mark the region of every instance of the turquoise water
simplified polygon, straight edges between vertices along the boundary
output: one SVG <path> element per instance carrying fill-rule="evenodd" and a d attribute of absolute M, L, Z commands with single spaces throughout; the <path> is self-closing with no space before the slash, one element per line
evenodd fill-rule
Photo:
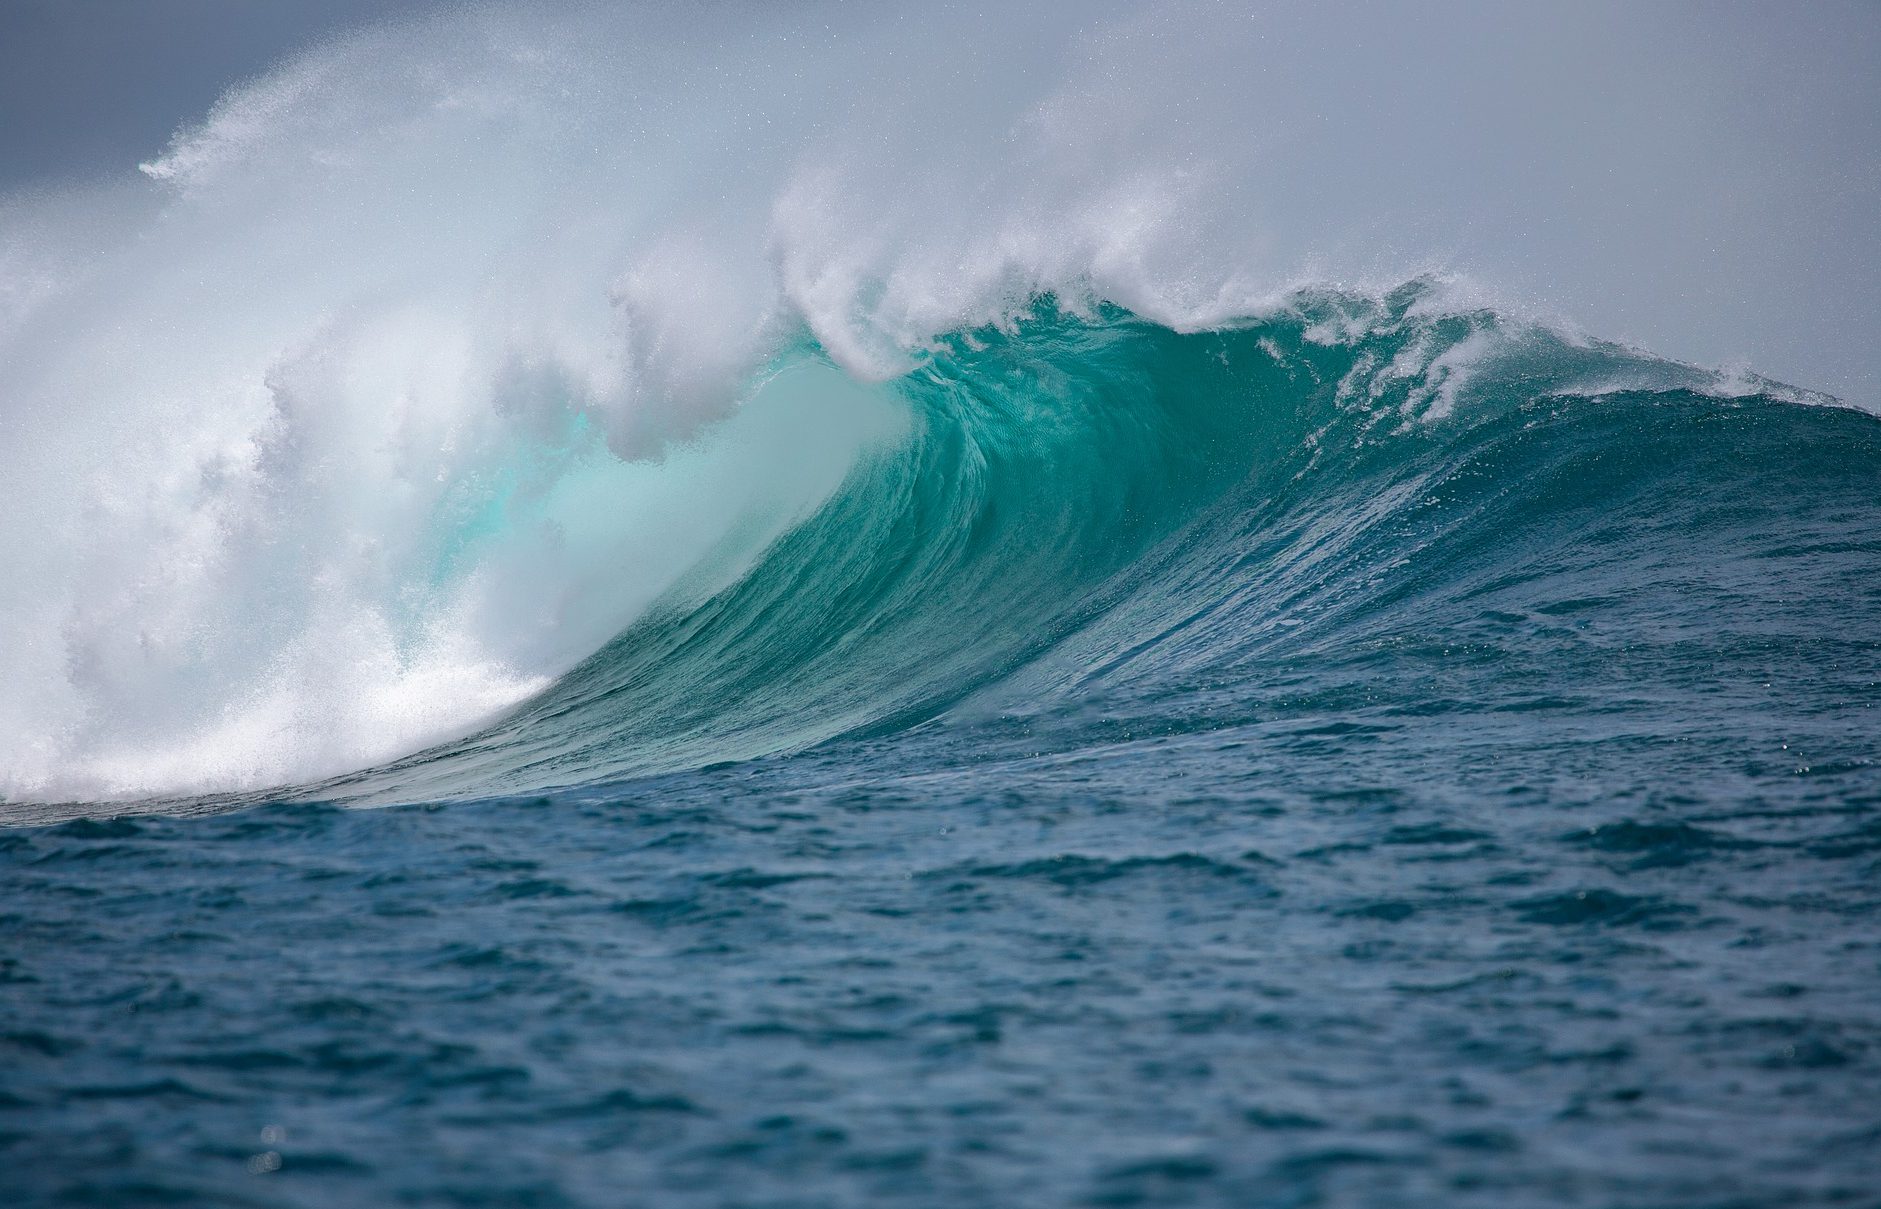
<path fill-rule="evenodd" d="M 1268 315 L 1182 333 L 1108 307 L 1072 312 L 1045 298 L 1006 325 L 953 334 L 886 383 L 853 380 L 806 337 L 785 346 L 750 389 L 752 423 L 838 413 L 868 436 L 840 488 L 771 541 L 736 535 L 602 649 L 476 733 L 369 770 L 257 795 L 84 805 L 7 801 L 0 855 L 0 1186 L 23 1204 L 1662 1206 L 1881 1205 L 1881 766 L 1881 421 L 1760 379 L 1736 381 L 1483 312 L 1440 308 L 1417 282 L 1381 299 L 1309 290 Z M 575 422 L 447 498 L 427 565 L 440 579 L 513 528 L 574 509 L 602 448 Z"/>

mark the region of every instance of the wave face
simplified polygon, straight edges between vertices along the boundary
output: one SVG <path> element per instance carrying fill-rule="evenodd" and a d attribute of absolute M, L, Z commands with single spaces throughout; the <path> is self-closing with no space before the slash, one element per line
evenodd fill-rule
<path fill-rule="evenodd" d="M 1819 627 L 1840 653 L 1807 689 L 1842 726 L 1864 723 L 1842 705 L 1881 677 L 1876 645 L 1857 637 L 1878 607 L 1875 476 L 1881 437 L 1873 418 L 1771 383 L 1694 369 L 1455 304 L 1453 288 L 1425 279 L 1380 296 L 1308 288 L 1259 317 L 1183 332 L 1113 306 L 1040 299 L 992 324 L 936 339 L 901 376 L 858 380 L 807 332 L 786 343 L 742 390 L 740 410 L 649 462 L 614 455 L 561 382 L 507 381 L 555 419 L 514 448 L 483 448 L 475 472 L 432 492 L 394 593 L 410 634 L 437 635 L 442 599 L 455 626 L 512 626 L 511 643 L 556 641 L 566 673 L 505 685 L 524 702 L 466 736 L 378 765 L 263 795 L 388 802 L 561 791 L 804 750 L 826 741 L 1018 720 L 1041 751 L 1077 752 L 1110 735 L 1201 735 L 1249 724 L 1276 682 L 1301 682 L 1310 709 L 1366 699 L 1368 712 L 1617 717 L 1643 708 L 1646 684 L 1677 697 L 1655 712 L 1718 720 L 1714 684 L 1761 677 L 1769 645 Z M 365 661 L 364 674 L 393 675 L 398 692 L 462 709 L 460 679 Z M 220 808 L 253 797 L 145 798 L 145 808 Z M 573 611 L 571 584 L 608 606 L 590 618 Z M 370 696 L 350 718 L 369 727 L 383 706 Z"/>
<path fill-rule="evenodd" d="M 1798 403 L 1794 391 L 1740 382 L 1433 303 L 1444 291 L 1425 281 L 1377 298 L 1304 291 L 1271 316 L 1209 331 L 1179 333 L 1111 306 L 1073 314 L 1046 300 L 998 325 L 945 338 L 908 375 L 871 387 L 856 408 L 878 434 L 839 489 L 733 582 L 704 593 L 684 587 L 495 727 L 364 775 L 322 784 L 311 793 L 402 800 L 566 788 L 799 750 L 839 735 L 893 734 L 929 720 L 1002 712 L 1037 718 L 1080 717 L 1101 701 L 1127 732 L 1201 733 L 1239 720 L 1218 706 L 1254 691 L 1299 652 L 1339 648 L 1314 697 L 1375 677 L 1386 709 L 1445 709 L 1434 683 L 1469 681 L 1472 713 L 1594 708 L 1577 615 L 1620 611 L 1624 630 L 1683 634 L 1692 668 L 1716 674 L 1729 648 L 1768 626 L 1774 599 L 1689 596 L 1726 572 L 1865 614 L 1875 606 L 1869 496 L 1881 437 L 1871 417 Z M 782 354 L 752 393 L 749 413 L 860 389 L 807 340 Z M 1799 521 L 1807 543 L 1780 542 L 1764 568 L 1741 545 L 1781 508 Z M 1041 720 L 1035 742 L 1075 751 L 1091 737 Z M 1875 670 L 1873 648 L 1857 648 L 1848 675 Z M 1741 463 L 1745 446 L 1767 449 L 1753 470 Z"/>

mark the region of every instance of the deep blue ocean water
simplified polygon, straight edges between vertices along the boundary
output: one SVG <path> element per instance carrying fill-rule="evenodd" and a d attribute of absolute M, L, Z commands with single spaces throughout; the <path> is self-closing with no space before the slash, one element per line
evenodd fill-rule
<path fill-rule="evenodd" d="M 959 334 L 906 378 L 868 387 L 901 425 L 836 496 L 727 588 L 676 594 L 547 691 L 479 733 L 365 773 L 240 799 L 94 804 L 6 802 L 0 840 L 0 1194 L 20 1205 L 882 1206 L 1881 1206 L 1881 420 L 1757 381 L 1740 384 L 1478 313 L 1430 312 L 1417 285 L 1380 301 L 1307 293 L 1279 314 L 1227 330 L 1178 334 L 1109 308 L 1077 316 L 1043 303 L 1011 327 Z M 841 374 L 808 342 L 782 354 L 777 381 L 800 393 Z"/>

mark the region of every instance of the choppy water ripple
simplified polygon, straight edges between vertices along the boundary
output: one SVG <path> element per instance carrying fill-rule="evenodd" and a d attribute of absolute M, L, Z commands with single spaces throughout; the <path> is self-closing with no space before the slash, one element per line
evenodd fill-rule
<path fill-rule="evenodd" d="M 4 835 L 7 1006 L 0 1131 L 13 1189 L 34 1204 L 620 1204 L 1138 1203 L 1867 1204 L 1881 1129 L 1881 1019 L 1875 1014 L 1879 777 L 1849 768 L 1825 791 L 1794 774 L 1735 804 L 1625 781 L 1643 754 L 1623 742 L 1584 753 L 1493 745 L 1500 759 L 1534 759 L 1558 782 L 1553 792 L 1471 772 L 1484 747 L 1418 752 L 1345 735 L 1338 765 L 1305 759 L 1326 734 L 1274 735 L 1252 762 L 1246 732 L 1116 742 L 1051 758 L 1011 750 L 1018 736 L 975 735 L 976 765 L 940 736 L 912 741 L 918 773 L 854 782 L 889 747 L 865 744 L 575 797 L 363 812 L 280 805 L 218 818 L 73 823 Z"/>

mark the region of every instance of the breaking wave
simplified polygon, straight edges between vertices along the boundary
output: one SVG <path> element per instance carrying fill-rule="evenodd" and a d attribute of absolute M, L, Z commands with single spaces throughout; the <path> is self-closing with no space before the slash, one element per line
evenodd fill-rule
<path fill-rule="evenodd" d="M 1697 369 L 1589 338 L 1403 255 L 1275 257 L 1226 132 L 1183 120 L 1194 100 L 1157 85 L 1158 65 L 1195 48 L 1121 9 L 1068 34 L 1037 13 L 970 49 L 975 77 L 1003 83 L 924 108 L 947 71 L 906 52 L 940 28 L 886 12 L 806 36 L 802 22 L 706 8 L 683 39 L 711 54 L 670 55 L 680 31 L 650 9 L 544 16 L 512 7 L 363 32 L 235 91 L 129 183 L 11 199 L 1 217 L 0 376 L 9 428 L 0 627 L 10 674 L 0 692 L 0 793 L 10 802 L 286 793 L 399 799 L 514 792 L 697 767 L 914 725 L 963 709 L 1041 710 L 1119 672 L 1169 678 L 1171 701 L 1254 674 L 1267 644 L 1360 639 L 1367 617 L 1408 595 L 1441 609 L 1463 584 L 1536 556 L 1509 534 L 1540 531 L 1579 508 L 1568 480 L 1611 470 L 1618 495 L 1654 495 L 1662 523 L 1706 527 L 1731 495 L 1831 446 L 1853 475 L 1872 463 L 1873 421 L 1746 373 Z M 1721 478 L 1711 423 L 1728 414 L 1757 474 Z M 1084 59 L 1042 85 L 1014 64 L 1064 42 Z M 1129 65 L 1126 95 L 1096 86 Z"/>

